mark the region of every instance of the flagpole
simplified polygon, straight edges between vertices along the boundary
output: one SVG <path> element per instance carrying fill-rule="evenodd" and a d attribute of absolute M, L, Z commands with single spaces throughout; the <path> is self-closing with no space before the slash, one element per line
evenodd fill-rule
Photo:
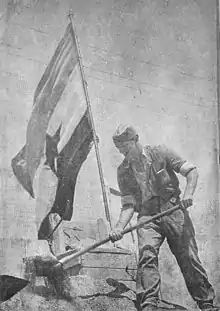
<path fill-rule="evenodd" d="M 218 160 L 217 160 L 219 165 L 220 161 L 220 1 L 218 0 L 216 0 L 216 34 L 217 60 L 217 68 L 216 72 L 217 76 L 217 117 L 217 150 L 218 150 L 217 154 Z M 218 173 L 218 190 L 219 188 L 219 177 L 220 177 Z"/>
<path fill-rule="evenodd" d="M 93 135 L 94 144 L 95 148 L 96 155 L 98 167 L 100 179 L 103 198 L 104 205 L 105 209 L 106 218 L 110 225 L 111 230 L 112 229 L 112 225 L 109 208 L 108 203 L 106 190 L 105 185 L 103 172 L 101 162 L 98 144 L 94 121 L 93 119 L 91 105 L 88 92 L 87 85 L 84 72 L 82 63 L 82 59 L 79 46 L 79 41 L 76 32 L 73 20 L 73 14 L 70 10 L 69 16 L 72 28 L 72 34 L 74 39 L 75 39 L 78 56 L 79 62 L 80 71 L 83 83 L 83 87 L 84 91 L 90 119 Z"/>
<path fill-rule="evenodd" d="M 220 142 L 220 103 L 220 5 L 219 0 L 216 0 L 216 32 L 217 57 L 217 73 L 216 71 L 217 77 L 217 97 L 218 115 L 218 148 L 219 150 Z M 220 157 L 219 159 L 218 157 L 218 161 L 220 161 Z M 218 156 L 219 157 L 219 153 Z"/>

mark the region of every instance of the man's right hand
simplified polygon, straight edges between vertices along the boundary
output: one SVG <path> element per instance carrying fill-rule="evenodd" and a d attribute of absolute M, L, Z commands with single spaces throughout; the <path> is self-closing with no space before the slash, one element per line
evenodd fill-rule
<path fill-rule="evenodd" d="M 114 242 L 123 238 L 122 230 L 124 229 L 117 227 L 116 227 L 110 232 L 109 236 L 112 242 Z"/>

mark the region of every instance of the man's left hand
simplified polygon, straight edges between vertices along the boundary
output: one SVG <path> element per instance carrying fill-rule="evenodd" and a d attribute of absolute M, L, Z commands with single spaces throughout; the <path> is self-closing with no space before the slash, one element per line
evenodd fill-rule
<path fill-rule="evenodd" d="M 188 209 L 189 207 L 193 205 L 193 197 L 191 196 L 184 196 L 180 203 L 182 208 L 184 209 Z"/>

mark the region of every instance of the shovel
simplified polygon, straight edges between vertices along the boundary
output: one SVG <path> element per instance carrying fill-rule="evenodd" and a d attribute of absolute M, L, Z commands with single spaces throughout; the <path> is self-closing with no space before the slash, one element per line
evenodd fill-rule
<path fill-rule="evenodd" d="M 22 279 L 7 275 L 0 275 L 0 303 L 9 299 L 14 295 L 21 290 L 27 285 L 28 285 L 29 281 L 25 279 Z M 96 248 L 111 241 L 111 237 L 106 237 L 106 238 L 95 243 L 79 251 L 75 252 L 70 251 L 68 256 L 68 252 L 58 257 L 58 263 L 48 270 L 47 274 L 53 273 L 72 261 L 74 266 L 74 260 Z M 121 232 L 123 235 L 131 232 L 136 229 L 141 227 L 164 216 L 166 216 L 172 213 L 181 208 L 180 204 L 171 208 L 152 217 L 147 220 L 135 225 L 131 226 Z M 77 263 L 78 265 L 78 260 Z"/>
<path fill-rule="evenodd" d="M 58 263 L 54 266 L 53 265 L 53 269 L 59 268 L 63 265 L 67 264 L 77 258 L 93 250 L 98 247 L 111 241 L 111 239 L 112 238 L 108 237 L 95 243 L 79 251 L 66 256 L 60 259 Z M 172 213 L 181 208 L 181 206 L 180 205 L 176 205 L 171 208 L 163 212 L 159 213 L 145 221 L 143 221 L 135 225 L 131 226 L 126 229 L 125 228 L 122 232 L 123 235 L 131 232 L 134 230 L 143 226 L 164 216 L 166 216 Z"/>

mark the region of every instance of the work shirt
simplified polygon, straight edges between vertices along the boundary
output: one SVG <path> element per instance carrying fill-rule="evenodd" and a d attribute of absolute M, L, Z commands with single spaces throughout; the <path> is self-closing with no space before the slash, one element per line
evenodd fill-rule
<path fill-rule="evenodd" d="M 153 198 L 157 197 L 167 201 L 173 196 L 178 197 L 181 192 L 179 186 L 179 181 L 175 173 L 179 173 L 182 165 L 187 162 L 187 161 L 178 155 L 177 153 L 163 145 L 153 146 L 154 147 L 148 146 L 144 147 L 143 152 L 141 156 L 139 166 L 129 161 L 125 158 L 118 168 L 117 175 L 118 183 L 122 198 L 122 204 L 123 208 L 131 204 L 133 204 L 135 211 L 138 212 Z"/>

